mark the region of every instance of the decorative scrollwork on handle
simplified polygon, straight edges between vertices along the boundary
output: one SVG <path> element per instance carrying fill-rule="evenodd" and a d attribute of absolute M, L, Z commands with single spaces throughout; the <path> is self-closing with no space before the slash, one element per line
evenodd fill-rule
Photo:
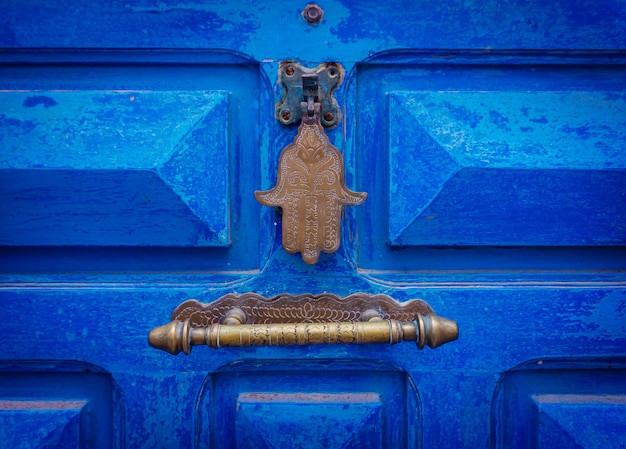
<path fill-rule="evenodd" d="M 299 323 L 300 322 L 311 323 L 353 321 L 369 321 L 372 311 L 385 320 L 412 321 L 416 314 L 427 315 L 434 314 L 433 310 L 424 300 L 416 299 L 405 302 L 400 302 L 386 295 L 380 294 L 371 295 L 361 292 L 342 297 L 330 293 L 316 294 L 303 294 L 295 295 L 284 293 L 268 298 L 253 292 L 249 292 L 240 295 L 228 294 L 211 303 L 202 303 L 194 299 L 187 300 L 176 307 L 171 316 L 171 320 L 182 321 L 189 320 L 192 327 L 205 327 L 213 324 L 222 323 L 226 316 L 235 308 L 239 309 L 247 316 L 240 324 Z"/>

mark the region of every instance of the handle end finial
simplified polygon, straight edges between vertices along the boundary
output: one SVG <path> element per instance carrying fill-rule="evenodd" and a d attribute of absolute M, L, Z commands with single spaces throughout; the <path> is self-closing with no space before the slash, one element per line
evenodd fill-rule
<path fill-rule="evenodd" d="M 417 342 L 418 348 L 421 349 L 426 345 L 433 349 L 438 347 L 446 343 L 456 340 L 459 334 L 457 323 L 455 321 L 432 314 L 423 316 L 418 314 L 416 318 L 418 331 L 419 329 Z"/>
<path fill-rule="evenodd" d="M 190 330 L 188 321 L 183 322 L 177 321 L 171 321 L 170 323 L 157 327 L 151 330 L 148 337 L 148 341 L 151 347 L 163 350 L 171 354 L 176 355 L 182 351 L 187 355 L 191 353 Z"/>

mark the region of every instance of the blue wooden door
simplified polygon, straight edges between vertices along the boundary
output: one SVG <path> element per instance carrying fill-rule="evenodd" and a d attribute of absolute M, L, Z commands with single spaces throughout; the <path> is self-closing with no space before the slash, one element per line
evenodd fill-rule
<path fill-rule="evenodd" d="M 0 357 L 0 447 L 5 448 L 418 448 L 620 448 L 626 443 L 626 3 L 618 0 L 498 1 L 319 2 L 324 15 L 317 24 L 304 19 L 305 2 L 58 1 L 34 2 L 14 0 L 0 4 L 0 311 L 2 338 Z M 420 351 L 412 344 L 194 349 L 194 354 L 173 356 L 147 346 L 148 331 L 168 321 L 173 308 L 190 298 L 209 304 L 225 295 L 252 293 L 269 298 L 282 294 L 385 294 L 402 303 L 419 298 L 459 324 L 460 339 L 439 348 Z M 345 80 L 335 93 L 343 114 L 339 126 L 324 131 L 343 156 L 347 188 L 369 193 L 363 205 L 344 209 L 340 249 L 311 265 L 281 248 L 281 210 L 259 205 L 253 193 L 275 185 L 281 149 L 293 141 L 298 127 L 282 125 L 273 115 L 282 94 L 277 75 L 283 61 L 295 61 L 307 67 L 334 61 L 345 69 Z"/>

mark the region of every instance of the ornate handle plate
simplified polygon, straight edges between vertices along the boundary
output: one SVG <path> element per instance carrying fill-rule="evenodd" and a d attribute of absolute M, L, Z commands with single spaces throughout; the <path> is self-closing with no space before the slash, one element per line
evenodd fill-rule
<path fill-rule="evenodd" d="M 426 302 L 417 300 L 401 303 L 385 295 L 370 295 L 359 293 L 342 298 L 331 294 L 313 295 L 307 294 L 295 296 L 284 294 L 269 299 L 251 292 L 240 296 L 229 294 L 210 304 L 204 304 L 194 300 L 185 301 L 174 310 L 171 322 L 153 329 L 149 335 L 149 345 L 176 355 L 181 352 L 189 354 L 193 345 L 205 345 L 212 348 L 235 346 L 274 346 L 279 345 L 397 343 L 404 341 L 415 341 L 419 349 L 427 346 L 434 348 L 458 338 L 458 328 L 456 322 L 436 315 Z"/>

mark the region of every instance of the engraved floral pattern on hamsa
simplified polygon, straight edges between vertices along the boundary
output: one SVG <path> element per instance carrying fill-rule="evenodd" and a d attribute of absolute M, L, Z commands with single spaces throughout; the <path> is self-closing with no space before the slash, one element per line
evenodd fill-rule
<path fill-rule="evenodd" d="M 366 199 L 367 193 L 349 191 L 345 185 L 342 156 L 339 151 L 331 145 L 320 124 L 310 124 L 302 123 L 294 142 L 283 149 L 280 157 L 277 183 L 275 187 L 267 191 L 256 191 L 255 195 L 258 201 L 267 206 L 281 207 L 283 211 L 283 247 L 289 253 L 301 252 L 304 261 L 309 264 L 316 263 L 321 252 L 332 253 L 338 249 L 340 242 L 340 225 L 343 205 L 359 205 Z"/>

